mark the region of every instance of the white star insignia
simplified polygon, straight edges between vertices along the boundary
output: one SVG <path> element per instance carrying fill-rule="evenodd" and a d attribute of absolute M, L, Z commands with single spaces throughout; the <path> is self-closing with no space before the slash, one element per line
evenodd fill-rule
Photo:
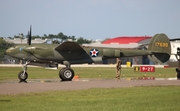
<path fill-rule="evenodd" d="M 90 55 L 93 57 L 99 56 L 98 55 L 99 51 L 95 49 L 93 49 L 90 51 Z"/>

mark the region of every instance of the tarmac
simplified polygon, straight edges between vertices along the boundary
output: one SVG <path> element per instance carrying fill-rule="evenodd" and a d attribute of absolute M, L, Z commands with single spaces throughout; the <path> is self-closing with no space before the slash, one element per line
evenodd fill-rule
<path fill-rule="evenodd" d="M 133 80 L 122 78 L 121 80 L 111 79 L 87 79 L 79 78 L 81 79 L 76 79 L 72 81 L 61 82 L 59 79 L 45 79 L 47 80 L 41 79 L 29 79 L 28 78 L 27 83 L 18 83 L 18 78 L 17 80 L 13 80 L 1 81 L 0 86 L 0 95 L 14 95 L 18 94 L 35 93 L 50 91 L 60 91 L 67 90 L 65 91 L 78 90 L 84 90 L 94 88 L 115 88 L 134 87 L 145 86 L 143 87 L 150 86 L 180 86 L 180 80 L 175 79 L 177 78 L 164 79 L 166 78 L 156 79 L 150 79 L 142 80 L 144 79 L 138 80 Z"/>

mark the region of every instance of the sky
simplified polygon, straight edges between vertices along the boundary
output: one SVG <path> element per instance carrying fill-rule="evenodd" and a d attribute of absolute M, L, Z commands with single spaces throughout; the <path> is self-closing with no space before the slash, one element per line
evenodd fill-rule
<path fill-rule="evenodd" d="M 77 38 L 82 37 L 86 39 L 92 39 L 94 40 L 99 39 L 103 40 L 107 38 L 112 38 L 120 36 L 152 36 L 158 33 L 164 33 L 170 38 L 180 38 L 180 0 L 0 0 L 0 37 L 12 37 L 15 35 L 19 35 L 20 32 L 26 35 L 29 29 L 30 25 L 32 25 L 32 35 L 37 35 L 41 36 L 51 34 L 57 35 L 60 31 L 65 35 L 70 36 L 74 36 Z"/>

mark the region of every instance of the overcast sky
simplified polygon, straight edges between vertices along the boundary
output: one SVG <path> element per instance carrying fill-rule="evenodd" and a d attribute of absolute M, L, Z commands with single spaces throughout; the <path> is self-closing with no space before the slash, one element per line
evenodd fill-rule
<path fill-rule="evenodd" d="M 42 36 L 45 34 L 57 34 L 61 32 L 66 35 L 70 36 L 81 37 L 88 39 L 100 39 L 111 38 L 119 36 L 145 36 L 143 35 L 152 36 L 158 33 L 163 33 L 167 34 L 169 38 L 175 38 L 180 37 L 180 0 L 0 0 L 0 37 L 5 37 L 17 35 L 21 33 L 27 34 L 30 25 L 32 25 L 32 35 L 37 35 Z"/>

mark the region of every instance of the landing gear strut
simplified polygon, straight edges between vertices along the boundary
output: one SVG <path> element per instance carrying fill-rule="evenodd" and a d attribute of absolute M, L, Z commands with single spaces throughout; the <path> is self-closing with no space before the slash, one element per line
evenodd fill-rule
<path fill-rule="evenodd" d="M 27 60 L 23 67 L 23 71 L 21 71 L 19 72 L 18 77 L 20 81 L 19 80 L 20 84 L 22 82 L 26 82 L 27 83 L 26 79 L 28 78 L 28 73 L 26 72 L 28 63 L 29 63 Z"/>
<path fill-rule="evenodd" d="M 74 72 L 70 67 L 70 65 L 66 65 L 66 68 L 62 68 L 59 72 L 59 76 L 62 81 L 71 81 L 72 80 L 74 76 Z"/>

